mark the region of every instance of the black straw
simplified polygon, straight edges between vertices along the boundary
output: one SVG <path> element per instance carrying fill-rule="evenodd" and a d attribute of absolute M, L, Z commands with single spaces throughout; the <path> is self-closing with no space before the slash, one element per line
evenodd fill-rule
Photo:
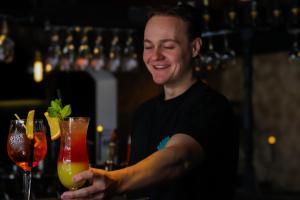
<path fill-rule="evenodd" d="M 34 155 L 34 138 L 32 139 L 30 139 L 30 155 L 28 164 L 30 168 L 33 167 Z"/>

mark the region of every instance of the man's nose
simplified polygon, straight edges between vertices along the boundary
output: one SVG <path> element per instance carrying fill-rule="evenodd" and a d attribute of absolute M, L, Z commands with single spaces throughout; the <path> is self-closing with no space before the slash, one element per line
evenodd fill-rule
<path fill-rule="evenodd" d="M 160 60 L 164 58 L 164 56 L 160 48 L 155 48 L 152 54 L 152 59 L 155 60 Z"/>

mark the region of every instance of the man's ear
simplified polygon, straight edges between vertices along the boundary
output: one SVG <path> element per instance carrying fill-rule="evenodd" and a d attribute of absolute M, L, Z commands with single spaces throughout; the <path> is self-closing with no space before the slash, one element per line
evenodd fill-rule
<path fill-rule="evenodd" d="M 199 55 L 200 50 L 202 45 L 202 41 L 200 37 L 198 37 L 194 39 L 192 43 L 192 56 L 193 58 Z"/>

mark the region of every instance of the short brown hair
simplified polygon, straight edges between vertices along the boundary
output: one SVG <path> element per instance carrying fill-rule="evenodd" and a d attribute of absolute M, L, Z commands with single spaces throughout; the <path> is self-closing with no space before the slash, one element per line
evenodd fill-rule
<path fill-rule="evenodd" d="M 189 40 L 192 40 L 196 38 L 201 36 L 201 19 L 200 12 L 195 8 L 191 6 L 184 4 L 173 6 L 169 5 L 165 5 L 151 8 L 151 9 L 148 14 L 148 19 L 147 21 L 154 16 L 173 16 L 179 18 L 188 23 L 188 30 L 187 28 Z"/>

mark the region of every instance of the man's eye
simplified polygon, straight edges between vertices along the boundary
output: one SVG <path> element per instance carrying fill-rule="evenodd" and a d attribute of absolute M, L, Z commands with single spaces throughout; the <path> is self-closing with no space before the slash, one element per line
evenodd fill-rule
<path fill-rule="evenodd" d="M 154 48 L 151 46 L 144 46 L 144 49 L 148 50 Z"/>
<path fill-rule="evenodd" d="M 166 49 L 174 49 L 176 47 L 172 46 L 162 46 Z"/>

